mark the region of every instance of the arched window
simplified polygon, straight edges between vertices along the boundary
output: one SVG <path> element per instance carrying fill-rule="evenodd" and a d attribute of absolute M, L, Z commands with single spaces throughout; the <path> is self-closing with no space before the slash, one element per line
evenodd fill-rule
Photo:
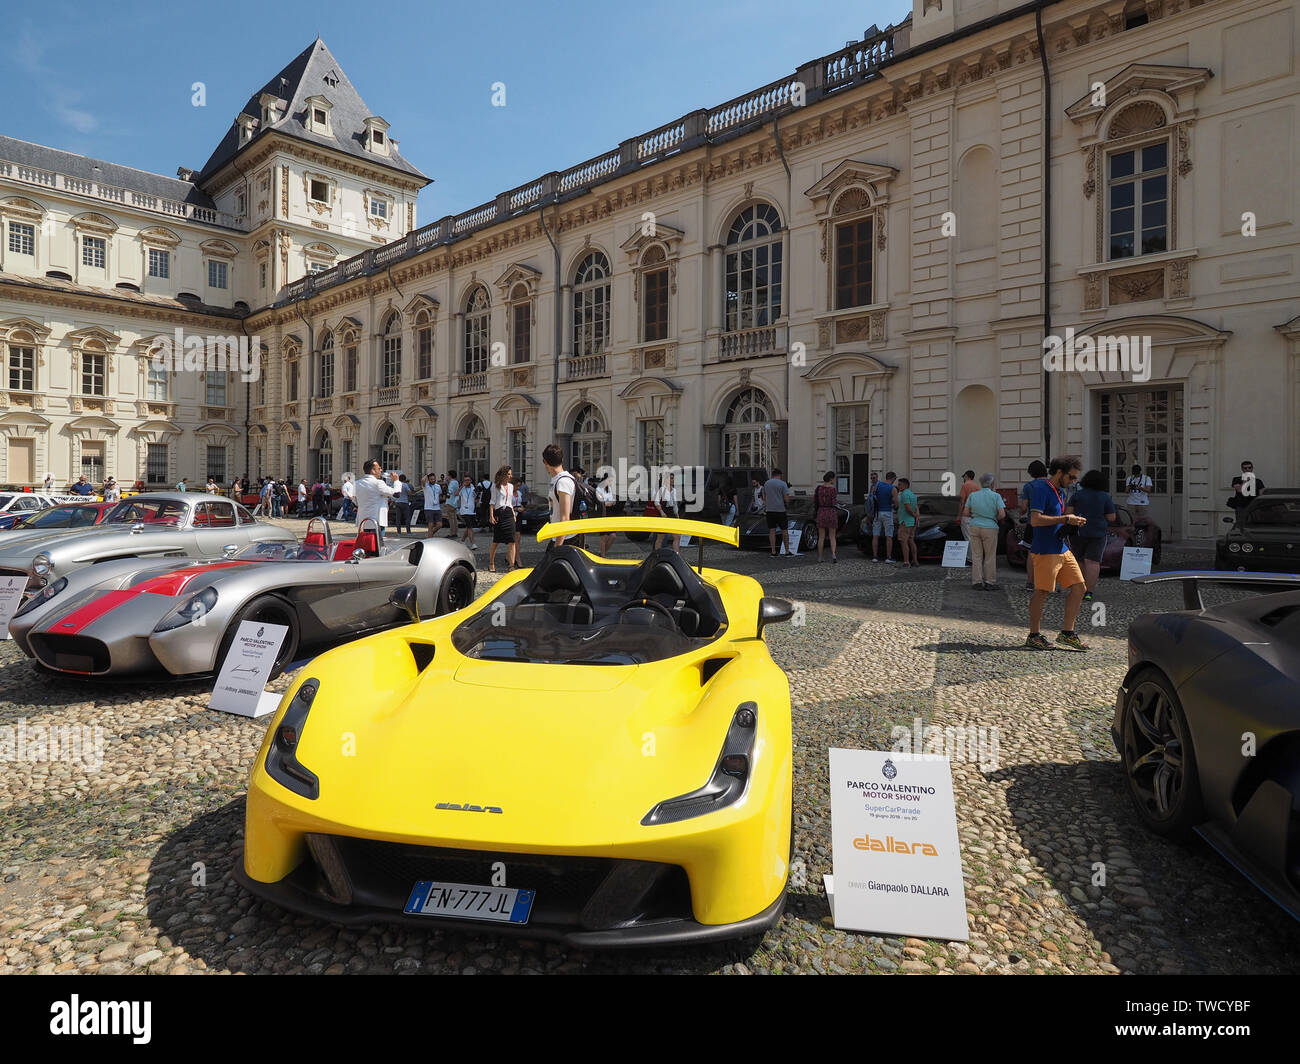
<path fill-rule="evenodd" d="M 473 416 L 467 424 L 462 447 L 462 458 L 460 464 L 463 473 L 467 473 L 473 482 L 478 483 L 490 475 L 488 468 L 489 442 L 483 420 L 477 416 Z"/>
<path fill-rule="evenodd" d="M 486 372 L 489 362 L 489 326 L 490 302 L 487 289 L 480 285 L 474 289 L 467 300 L 464 318 L 464 373 L 469 374 Z"/>
<path fill-rule="evenodd" d="M 571 468 L 582 468 L 588 476 L 595 475 L 597 469 L 609 464 L 608 435 L 604 421 L 598 409 L 592 404 L 585 404 L 577 411 L 572 424 Z"/>
<path fill-rule="evenodd" d="M 755 387 L 740 392 L 731 403 L 727 412 L 723 436 L 723 466 L 736 468 L 770 468 L 775 455 L 775 433 L 771 402 L 763 391 Z"/>
<path fill-rule="evenodd" d="M 610 268 L 607 258 L 602 252 L 596 251 L 588 255 L 579 266 L 575 276 L 573 302 L 573 351 L 576 358 L 605 352 L 609 336 L 610 294 Z"/>
<path fill-rule="evenodd" d="M 401 468 L 401 450 L 399 433 L 395 426 L 389 424 L 382 437 L 380 459 L 382 466 L 385 470 Z"/>
<path fill-rule="evenodd" d="M 334 395 L 335 385 L 335 367 L 334 338 L 332 332 L 326 332 L 322 340 L 321 350 L 319 358 L 318 387 L 318 396 L 327 397 Z"/>
<path fill-rule="evenodd" d="M 103 343 L 99 341 L 88 341 L 81 352 L 81 394 L 88 396 L 106 396 L 107 356 Z"/>
<path fill-rule="evenodd" d="M 401 377 L 402 345 L 400 317 L 394 313 L 389 317 L 384 330 L 380 388 L 389 388 L 399 386 Z"/>
<path fill-rule="evenodd" d="M 511 364 L 526 364 L 532 360 L 531 340 L 532 336 L 532 304 L 527 286 L 521 283 L 514 286 L 509 299 L 509 307 L 508 311 L 511 325 Z"/>
<path fill-rule="evenodd" d="M 781 317 L 782 253 L 781 222 L 778 212 L 770 205 L 760 203 L 749 206 L 740 212 L 728 233 L 725 266 L 725 330 L 730 331 L 769 326 Z"/>

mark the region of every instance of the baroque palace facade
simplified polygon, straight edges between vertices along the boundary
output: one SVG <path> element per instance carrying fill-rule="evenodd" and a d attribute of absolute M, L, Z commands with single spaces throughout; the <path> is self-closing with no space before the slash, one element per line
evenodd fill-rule
<path fill-rule="evenodd" d="M 1047 453 L 1077 452 L 1118 484 L 1134 460 L 1154 476 L 1153 513 L 1171 537 L 1202 542 L 1216 535 L 1233 471 L 1247 457 L 1267 484 L 1300 483 L 1300 300 L 1296 283 L 1297 10 L 1289 0 L 916 0 L 909 17 L 728 103 L 691 113 L 562 172 L 550 173 L 466 212 L 416 228 L 416 194 L 429 180 L 407 161 L 319 39 L 249 100 L 204 168 L 170 179 L 0 137 L 0 336 L 9 388 L 0 392 L 0 481 L 88 475 L 158 483 L 240 473 L 337 478 L 371 454 L 413 475 L 456 467 L 485 476 L 507 461 L 534 486 L 543 483 L 540 449 L 554 439 L 588 472 L 607 464 L 781 467 L 800 490 L 836 470 L 843 494 L 859 498 L 871 473 L 894 469 L 925 491 L 968 467 L 1018 485 L 1028 462 Z M 260 375 L 163 372 L 149 355 L 176 332 L 255 338 Z M 1071 337 L 1074 348 L 1150 350 L 1150 361 L 1044 369 L 1044 336 Z"/>

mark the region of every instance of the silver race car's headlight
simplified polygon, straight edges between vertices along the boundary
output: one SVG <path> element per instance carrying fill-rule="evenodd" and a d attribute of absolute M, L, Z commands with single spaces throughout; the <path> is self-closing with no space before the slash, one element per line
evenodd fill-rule
<path fill-rule="evenodd" d="M 42 577 L 48 576 L 54 570 L 54 564 L 51 557 L 48 553 L 41 552 L 34 557 L 32 563 L 32 571 L 34 575 Z"/>
<path fill-rule="evenodd" d="M 65 589 L 68 584 L 68 577 L 63 577 L 34 594 L 15 611 L 14 617 L 20 617 L 38 608 Z"/>
<path fill-rule="evenodd" d="M 1241 545 L 1235 542 L 1228 545 L 1228 551 L 1235 553 L 1239 553 L 1241 549 Z"/>
<path fill-rule="evenodd" d="M 173 609 L 160 620 L 154 630 L 155 634 L 170 631 L 201 619 L 214 608 L 218 597 L 216 588 L 208 587 L 189 598 Z"/>

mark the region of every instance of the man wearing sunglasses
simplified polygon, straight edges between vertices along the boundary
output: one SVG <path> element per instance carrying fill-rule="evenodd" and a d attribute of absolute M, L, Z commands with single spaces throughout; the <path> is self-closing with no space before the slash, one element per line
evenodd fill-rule
<path fill-rule="evenodd" d="M 1086 517 L 1065 513 L 1064 491 L 1081 476 L 1081 459 L 1074 456 L 1053 458 L 1049 466 L 1048 477 L 1029 483 L 1029 520 L 1031 536 L 1029 561 L 1034 580 L 1034 592 L 1030 602 L 1030 632 L 1025 644 L 1028 649 L 1049 650 L 1053 647 L 1039 632 L 1043 610 L 1047 597 L 1058 584 L 1067 590 L 1062 630 L 1055 640 L 1058 645 L 1080 651 L 1089 649 L 1073 630 L 1086 588 L 1084 577 L 1063 533 L 1069 526 L 1086 524 Z"/>

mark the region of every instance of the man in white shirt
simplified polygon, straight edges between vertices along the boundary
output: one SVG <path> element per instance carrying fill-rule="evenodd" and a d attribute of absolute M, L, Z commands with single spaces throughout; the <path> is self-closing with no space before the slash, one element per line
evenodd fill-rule
<path fill-rule="evenodd" d="M 442 488 L 437 479 L 437 474 L 430 473 L 426 477 L 423 489 L 424 497 L 424 514 L 428 537 L 433 538 L 442 523 L 441 501 L 442 493 Z"/>
<path fill-rule="evenodd" d="M 297 506 L 296 515 L 301 517 L 307 515 L 309 497 L 304 479 L 299 482 L 297 489 Z"/>
<path fill-rule="evenodd" d="M 380 462 L 375 459 L 368 459 L 362 468 L 365 474 L 355 485 L 355 494 L 357 505 L 357 523 L 359 531 L 363 520 L 373 519 L 378 526 L 378 539 L 381 546 L 384 541 L 384 534 L 387 523 L 387 500 L 398 494 L 399 488 L 385 480 L 391 480 L 391 474 L 385 479 L 381 479 L 384 475 Z"/>
<path fill-rule="evenodd" d="M 562 452 L 558 445 L 552 443 L 545 447 L 542 454 L 543 463 L 551 479 L 548 494 L 548 500 L 550 504 L 550 522 L 557 523 L 569 520 L 575 492 L 574 476 L 564 470 L 562 462 Z M 563 544 L 565 538 L 561 537 L 551 541 L 558 546 Z"/>
<path fill-rule="evenodd" d="M 121 498 L 121 493 L 120 488 L 113 477 L 109 477 L 105 483 L 104 487 L 103 498 L 105 502 L 118 502 Z"/>
<path fill-rule="evenodd" d="M 1147 518 L 1150 502 L 1148 493 L 1153 487 L 1152 477 L 1143 473 L 1141 465 L 1134 463 L 1131 469 L 1131 475 L 1127 478 L 1126 485 L 1128 492 L 1127 503 L 1135 518 Z"/>
<path fill-rule="evenodd" d="M 456 538 L 458 533 L 458 513 L 460 490 L 460 486 L 455 469 L 448 472 L 448 479 L 444 501 L 444 517 L 449 525 L 451 538 Z"/>

